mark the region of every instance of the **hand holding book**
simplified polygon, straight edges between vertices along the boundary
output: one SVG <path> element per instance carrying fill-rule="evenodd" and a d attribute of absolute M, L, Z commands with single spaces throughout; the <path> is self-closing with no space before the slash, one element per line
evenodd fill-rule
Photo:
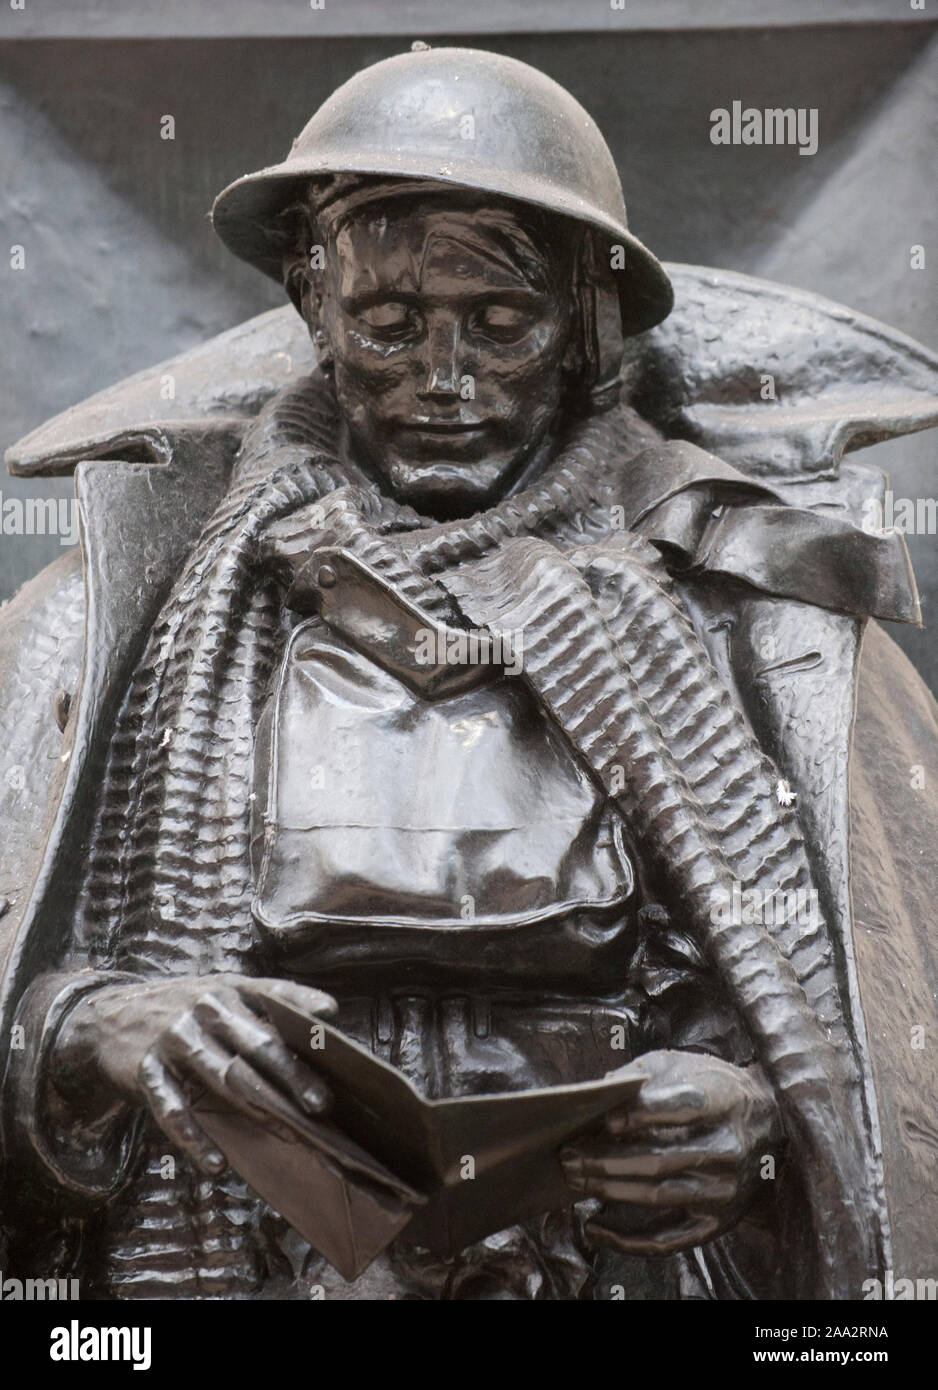
<path fill-rule="evenodd" d="M 608 1112 L 629 1104 L 647 1077 L 637 1063 L 594 1081 L 523 1091 L 428 1101 L 402 1074 L 321 1019 L 282 997 L 268 997 L 264 1009 L 284 1040 L 300 1055 L 308 1052 L 311 1029 L 316 1025 L 315 1071 L 332 1092 L 326 1120 L 301 1118 L 282 1106 L 274 1128 L 256 1123 L 212 1093 L 196 1104 L 196 1118 L 246 1180 L 347 1278 L 354 1278 L 390 1241 L 406 1230 L 406 1238 L 446 1256 L 507 1225 L 570 1204 L 574 1198 L 557 1154 L 566 1142 L 596 1125 Z M 466 1177 L 466 1157 L 472 1157 L 472 1178 Z"/>

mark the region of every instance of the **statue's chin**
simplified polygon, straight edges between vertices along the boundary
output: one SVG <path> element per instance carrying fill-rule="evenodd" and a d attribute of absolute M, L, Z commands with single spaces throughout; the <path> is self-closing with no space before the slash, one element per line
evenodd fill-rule
<path fill-rule="evenodd" d="M 513 462 L 460 464 L 439 462 L 415 465 L 399 459 L 387 460 L 379 472 L 396 499 L 413 507 L 421 513 L 442 520 L 466 516 L 495 503 L 507 489 L 517 470 Z"/>

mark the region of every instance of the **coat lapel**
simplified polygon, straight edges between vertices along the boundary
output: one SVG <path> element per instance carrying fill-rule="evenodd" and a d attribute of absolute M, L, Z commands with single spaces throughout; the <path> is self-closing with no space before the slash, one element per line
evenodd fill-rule
<path fill-rule="evenodd" d="M 200 531 L 224 489 L 230 466 L 230 445 L 216 434 L 191 433 L 177 437 L 170 465 L 154 465 L 120 461 L 84 462 L 76 470 L 76 494 L 80 512 L 85 594 L 85 630 L 78 689 L 74 693 L 50 799 L 49 828 L 36 858 L 24 871 L 31 887 L 1 923 L 0 949 L 3 978 L 0 1012 L 4 1057 L 16 1002 L 37 970 L 51 967 L 66 947 L 87 859 L 88 838 L 107 756 L 111 731 L 129 680 L 151 628 Z"/>

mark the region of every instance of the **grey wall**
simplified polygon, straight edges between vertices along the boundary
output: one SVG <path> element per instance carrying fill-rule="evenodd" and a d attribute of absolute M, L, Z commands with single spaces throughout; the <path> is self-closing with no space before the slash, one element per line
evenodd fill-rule
<path fill-rule="evenodd" d="M 0 260 L 0 445 L 8 444 L 52 413 L 130 373 L 281 301 L 274 286 L 232 259 L 215 242 L 205 215 L 215 193 L 234 176 L 281 157 L 318 102 L 359 67 L 407 47 L 410 37 L 306 37 L 197 39 L 2 39 L 14 30 L 6 15 L 0 34 L 0 250 L 18 242 L 26 248 L 26 270 L 9 272 L 6 253 Z M 531 61 L 569 88 L 597 117 L 620 165 L 634 228 L 661 256 L 769 275 L 846 302 L 938 347 L 933 266 L 938 255 L 933 155 L 938 117 L 938 46 L 934 22 L 836 24 L 802 27 L 791 21 L 784 28 L 689 30 L 473 36 L 471 42 Z M 821 149 L 812 159 L 790 148 L 713 147 L 708 113 L 736 99 L 755 106 L 818 106 Z M 896 494 L 936 496 L 934 440 L 925 434 L 870 451 L 892 474 Z M 0 598 L 61 551 L 57 538 L 0 535 Z M 938 537 L 910 538 L 928 614 L 938 615 Z M 938 646 L 930 633 L 893 631 L 934 686 L 938 687 Z M 70 486 L 2 477 L 2 495 L 66 495 Z M 810 17 L 844 18 L 844 5 L 809 4 Z M 926 245 L 927 270 L 910 269 L 909 247 Z M 609 6 L 584 5 L 581 13 L 604 25 Z M 176 140 L 160 140 L 160 118 L 174 116 Z M 898 0 L 885 7 L 871 1 L 866 14 L 908 9 Z M 356 7 L 347 0 L 341 11 L 348 29 Z M 210 7 L 191 3 L 185 14 L 205 16 Z M 538 6 L 525 6 L 525 23 L 537 22 Z M 415 34 L 433 40 L 426 23 Z"/>
<path fill-rule="evenodd" d="M 501 34 L 527 30 L 539 32 L 606 30 L 612 32 L 645 30 L 751 28 L 814 24 L 872 22 L 927 22 L 934 0 L 706 0 L 569 0 L 473 0 L 471 7 L 458 0 L 304 0 L 138 0 L 10 0 L 10 8 L 0 10 L 0 37 L 261 37 L 265 36 L 328 37 L 371 34 L 426 38 L 432 34 Z"/>

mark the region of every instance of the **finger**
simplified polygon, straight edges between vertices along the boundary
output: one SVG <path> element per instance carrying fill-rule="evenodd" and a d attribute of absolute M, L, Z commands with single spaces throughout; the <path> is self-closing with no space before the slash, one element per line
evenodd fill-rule
<path fill-rule="evenodd" d="M 182 1087 L 157 1054 L 151 1050 L 142 1060 L 138 1074 L 141 1088 L 156 1121 L 168 1138 L 208 1176 L 216 1177 L 224 1170 L 226 1163 L 224 1156 L 193 1117 L 188 1099 Z"/>
<path fill-rule="evenodd" d="M 256 1114 L 266 1130 L 275 1133 L 288 1142 L 296 1142 L 298 1127 L 302 1129 L 305 1119 L 303 1110 L 292 1100 L 285 1096 L 264 1077 L 244 1057 L 234 1057 L 226 1072 L 226 1084 L 229 1092 L 243 1100 L 251 1112 Z"/>
<path fill-rule="evenodd" d="M 722 1107 L 714 1106 L 707 1094 L 698 1086 L 691 1083 L 662 1083 L 650 1082 L 643 1086 L 634 1101 L 628 1105 L 609 1111 L 605 1117 L 606 1130 L 613 1136 L 635 1132 L 661 1125 L 698 1125 L 702 1122 L 714 1123 L 722 1113 Z"/>
<path fill-rule="evenodd" d="M 647 1180 L 632 1180 L 605 1176 L 567 1177 L 568 1184 L 578 1193 L 609 1202 L 618 1202 L 651 1207 L 685 1207 L 691 1205 L 719 1206 L 732 1204 L 738 1194 L 738 1184 L 733 1177 L 720 1177 L 704 1173 L 688 1174 L 683 1173 L 670 1178 Z"/>
<path fill-rule="evenodd" d="M 565 1169 L 583 1177 L 593 1176 L 630 1177 L 635 1178 L 665 1176 L 687 1170 L 735 1170 L 745 1159 L 744 1147 L 732 1129 L 724 1127 L 711 1136 L 678 1144 L 642 1145 L 620 1141 L 613 1143 L 587 1140 L 563 1150 L 560 1156 Z"/>
<path fill-rule="evenodd" d="M 252 1012 L 235 992 L 212 990 L 195 1003 L 192 1012 L 203 1028 L 235 1054 L 248 1060 L 264 1075 L 277 1085 L 303 1109 L 315 1114 L 321 1113 L 329 1105 L 330 1095 L 326 1086 L 305 1063 L 296 1058 L 272 1026 Z"/>
<path fill-rule="evenodd" d="M 620 1230 L 602 1218 L 587 1223 L 585 1230 L 587 1238 L 597 1244 L 605 1246 L 626 1255 L 659 1257 L 674 1254 L 705 1242 L 718 1233 L 720 1226 L 719 1220 L 715 1216 L 698 1214 L 690 1217 L 683 1223 L 666 1227 L 657 1232 L 628 1233 Z"/>
<path fill-rule="evenodd" d="M 164 1036 L 164 1058 L 170 1071 L 182 1082 L 195 1083 L 260 1125 L 290 1142 L 294 1142 L 296 1127 L 304 1124 L 305 1112 L 261 1076 L 248 1060 L 235 1054 L 205 1031 L 192 1012 L 177 1022 Z"/>
<path fill-rule="evenodd" d="M 334 1018 L 338 1012 L 338 1004 L 334 997 L 318 989 L 291 981 L 264 977 L 258 978 L 248 978 L 238 979 L 237 988 L 239 993 L 251 1003 L 256 1001 L 262 1006 L 265 998 L 274 998 L 292 1006 L 303 1013 L 329 1019 Z"/>
<path fill-rule="evenodd" d="M 253 1094 L 248 1094 L 243 1085 L 231 1084 L 230 1077 L 232 1066 L 237 1059 L 235 1054 L 206 1031 L 191 1011 L 181 1017 L 163 1036 L 160 1046 L 161 1056 L 168 1069 L 181 1084 L 195 1082 L 207 1091 L 224 1099 L 226 1103 L 252 1119 L 267 1123 L 270 1118 L 269 1114 L 257 1101 Z"/>

